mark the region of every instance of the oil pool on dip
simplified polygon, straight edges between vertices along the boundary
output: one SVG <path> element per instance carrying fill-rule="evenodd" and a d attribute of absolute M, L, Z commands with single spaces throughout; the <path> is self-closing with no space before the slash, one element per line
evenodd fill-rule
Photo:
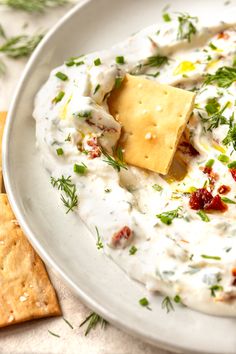
<path fill-rule="evenodd" d="M 209 23 L 205 23 L 191 14 L 172 14 L 165 16 L 163 24 L 155 24 L 130 37 L 109 49 L 69 59 L 61 66 L 54 69 L 36 97 L 33 115 L 36 121 L 36 139 L 45 169 L 50 172 L 48 179 L 57 192 L 65 212 L 65 219 L 69 212 L 76 213 L 87 224 L 95 238 L 95 245 L 107 254 L 132 278 L 141 282 L 151 291 L 156 291 L 189 307 L 206 313 L 231 316 L 236 316 L 236 110 L 236 45 L 235 8 Z M 166 174 L 151 171 L 145 163 L 139 166 L 126 162 L 126 139 L 119 116 L 112 116 L 108 103 L 110 94 L 122 90 L 125 80 L 130 76 L 175 87 L 191 93 L 195 99 L 190 114 L 173 149 L 173 162 Z M 149 144 L 160 162 L 170 158 L 161 145 L 160 151 L 155 150 L 155 142 L 161 144 L 158 138 L 158 123 L 155 133 L 145 130 L 146 119 L 140 119 L 134 127 L 145 147 Z M 159 112 L 178 108 L 179 101 L 171 102 L 164 101 L 156 106 L 155 114 L 158 122 Z M 147 104 L 144 111 L 137 107 L 138 112 L 151 115 L 155 96 L 150 94 L 150 113 Z M 136 138 L 137 146 L 129 145 L 135 153 L 141 152 L 142 146 Z M 169 122 L 170 131 L 176 122 L 177 116 Z M 169 140 L 168 129 L 164 135 Z M 144 158 L 153 158 L 153 154 Z"/>

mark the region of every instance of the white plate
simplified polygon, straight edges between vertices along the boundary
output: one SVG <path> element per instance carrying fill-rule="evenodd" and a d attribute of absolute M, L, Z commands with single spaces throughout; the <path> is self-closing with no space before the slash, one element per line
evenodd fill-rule
<path fill-rule="evenodd" d="M 19 85 L 9 113 L 4 137 L 3 152 L 4 178 L 12 207 L 24 231 L 35 248 L 48 265 L 57 271 L 87 305 L 117 326 L 138 336 L 144 340 L 164 348 L 174 349 L 178 351 L 205 353 L 236 353 L 235 319 L 212 317 L 183 308 L 176 307 L 175 311 L 168 314 L 161 308 L 161 297 L 151 297 L 140 284 L 130 280 L 113 262 L 97 250 L 94 240 L 80 220 L 72 214 L 66 215 L 58 200 L 57 195 L 51 186 L 49 176 L 42 167 L 35 146 L 35 124 L 32 118 L 33 99 L 41 84 L 46 80 L 51 69 L 69 57 L 108 47 L 140 29 L 161 20 L 161 12 L 167 1 L 149 0 L 95 0 L 85 1 L 77 6 L 61 20 L 59 24 L 49 33 L 30 59 Z M 198 1 L 176 0 L 170 11 L 186 11 L 198 16 L 213 16 L 224 8 L 223 1 L 204 0 Z M 137 301 L 144 296 L 151 298 L 152 312 L 141 307 Z"/>

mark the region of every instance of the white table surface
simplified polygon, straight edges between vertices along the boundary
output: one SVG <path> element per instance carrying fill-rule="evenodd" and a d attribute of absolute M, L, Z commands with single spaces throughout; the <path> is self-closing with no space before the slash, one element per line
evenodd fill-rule
<path fill-rule="evenodd" d="M 79 328 L 79 324 L 87 317 L 90 312 L 60 279 L 49 269 L 48 270 L 52 281 L 57 292 L 64 316 L 74 327 L 72 330 L 65 322 L 62 317 L 49 319 L 37 320 L 0 330 L 0 354 L 28 354 L 55 353 L 72 354 L 76 353 L 83 354 L 167 354 L 169 352 L 155 348 L 117 329 L 109 324 L 104 331 L 99 324 L 96 329 L 91 331 L 87 337 L 84 336 L 84 328 Z M 41 30 L 49 29 L 72 5 L 68 5 L 60 8 L 52 9 L 41 15 L 30 15 L 24 12 L 12 10 L 2 7 L 0 9 L 0 23 L 5 28 L 7 36 L 14 36 L 24 33 L 35 33 Z M 0 79 L 0 110 L 7 110 L 16 85 L 27 60 L 25 59 L 12 60 L 0 55 L 7 67 L 6 75 Z M 49 334 L 48 330 L 60 335 L 60 339 Z"/>

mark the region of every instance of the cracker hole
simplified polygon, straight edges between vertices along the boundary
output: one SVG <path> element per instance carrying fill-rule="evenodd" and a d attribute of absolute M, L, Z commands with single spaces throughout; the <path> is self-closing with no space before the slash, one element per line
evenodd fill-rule
<path fill-rule="evenodd" d="M 138 101 L 139 104 L 142 104 L 142 101 Z"/>
<path fill-rule="evenodd" d="M 166 91 L 164 91 L 164 95 L 168 95 L 168 92 Z"/>
<path fill-rule="evenodd" d="M 149 159 L 149 156 L 145 155 L 144 157 L 145 159 Z"/>
<path fill-rule="evenodd" d="M 156 127 L 157 127 L 157 123 L 153 123 L 153 126 Z"/>

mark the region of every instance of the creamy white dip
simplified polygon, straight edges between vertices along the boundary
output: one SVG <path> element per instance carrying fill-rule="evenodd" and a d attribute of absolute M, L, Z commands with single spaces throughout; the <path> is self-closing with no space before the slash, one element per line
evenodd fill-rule
<path fill-rule="evenodd" d="M 189 41 L 180 36 L 178 18 L 160 25 L 152 25 L 110 49 L 72 59 L 52 71 L 48 80 L 38 92 L 35 102 L 36 138 L 44 166 L 55 180 L 62 177 L 69 178 L 74 189 L 75 204 L 71 212 L 77 212 L 97 240 L 97 231 L 100 236 L 100 243 L 107 254 L 133 278 L 143 283 L 152 291 L 158 291 L 173 298 L 177 295 L 184 305 L 207 313 L 236 316 L 236 222 L 236 183 L 227 165 L 236 159 L 236 154 L 232 139 L 226 144 L 225 138 L 235 122 L 236 85 L 235 81 L 226 88 L 219 86 L 215 80 L 204 86 L 205 74 L 214 74 L 221 66 L 233 67 L 236 54 L 236 31 L 230 19 L 226 17 L 223 22 L 207 27 L 191 20 L 196 28 Z M 182 181 L 174 181 L 154 173 L 131 166 L 117 170 L 107 163 L 107 159 L 101 151 L 101 147 L 111 156 L 120 136 L 121 126 L 109 113 L 105 98 L 127 72 L 136 75 L 145 75 L 146 78 L 197 92 L 195 108 L 187 128 L 188 140 L 198 153 L 190 154 L 188 148 L 182 156 L 188 167 L 188 173 Z M 227 211 L 205 210 L 200 216 L 198 210 L 192 210 L 189 203 L 193 192 L 203 186 L 213 194 L 227 199 Z M 168 61 L 158 67 L 152 66 L 150 58 L 158 55 L 168 57 Z M 155 216 L 172 210 L 178 210 L 172 221 Z M 210 176 L 204 168 L 211 159 L 213 177 L 213 183 L 209 183 Z M 119 233 L 126 226 L 133 234 L 122 238 L 119 243 Z M 230 190 L 224 195 L 219 193 L 218 188 L 225 184 Z M 221 114 L 216 127 L 210 127 L 216 120 L 213 113 Z M 64 205 L 69 196 L 59 189 L 58 194 L 64 196 Z M 76 173 L 75 163 L 80 166 Z"/>

